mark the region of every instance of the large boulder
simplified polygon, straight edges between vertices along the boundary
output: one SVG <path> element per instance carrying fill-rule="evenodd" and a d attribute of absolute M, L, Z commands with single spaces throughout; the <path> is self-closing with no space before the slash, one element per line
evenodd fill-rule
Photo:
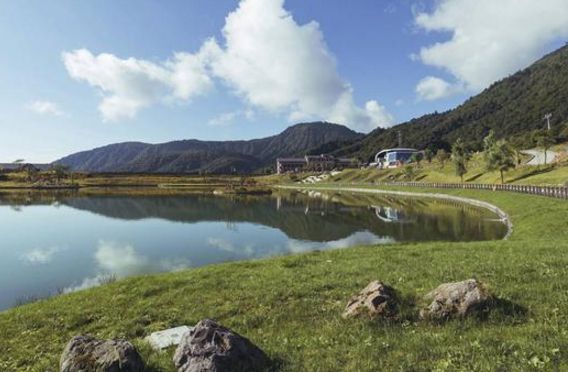
<path fill-rule="evenodd" d="M 230 371 L 259 371 L 264 369 L 268 366 L 269 360 L 265 353 L 253 344 L 249 340 L 209 319 L 201 320 L 190 332 L 184 335 L 173 357 L 176 368 L 181 372 L 202 372 L 213 371 L 217 372 Z"/>
<path fill-rule="evenodd" d="M 90 336 L 75 336 L 67 345 L 60 359 L 60 366 L 61 372 L 97 371 L 98 372 L 140 372 L 144 370 L 144 364 L 139 354 L 134 346 L 129 342 L 125 340 L 100 340 Z"/>
<path fill-rule="evenodd" d="M 434 319 L 441 320 L 453 317 L 463 317 L 477 310 L 484 308 L 491 301 L 492 297 L 487 290 L 481 283 L 474 279 L 469 279 L 464 281 L 452 283 L 446 283 L 441 285 L 426 295 L 424 299 L 430 303 L 427 307 L 421 310 L 420 317 L 424 319 Z"/>
<path fill-rule="evenodd" d="M 365 313 L 372 318 L 382 317 L 385 318 L 392 318 L 396 317 L 398 309 L 398 305 L 396 292 L 393 288 L 386 285 L 379 281 L 373 281 L 366 286 L 359 294 L 351 298 L 347 305 L 343 314 L 343 318 L 355 317 Z"/>

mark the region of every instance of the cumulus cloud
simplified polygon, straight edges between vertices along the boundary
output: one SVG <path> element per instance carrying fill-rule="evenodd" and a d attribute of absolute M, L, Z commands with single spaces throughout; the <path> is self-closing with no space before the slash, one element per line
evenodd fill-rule
<path fill-rule="evenodd" d="M 62 116 L 65 114 L 59 107 L 56 103 L 50 101 L 42 100 L 37 100 L 28 104 L 27 107 L 29 110 L 38 114 L 45 115 Z"/>
<path fill-rule="evenodd" d="M 103 117 L 108 120 L 134 117 L 140 109 L 161 101 L 174 99 L 187 100 L 197 95 L 206 93 L 213 85 L 212 79 L 218 79 L 235 92 L 250 107 L 260 108 L 277 114 L 287 114 L 290 120 L 316 119 L 340 122 L 358 130 L 367 131 L 379 126 L 390 126 L 394 120 L 384 107 L 372 99 L 361 108 L 354 102 L 352 87 L 338 73 L 335 59 L 329 51 L 318 23 L 314 21 L 302 25 L 297 23 L 290 12 L 284 8 L 284 0 L 242 0 L 237 9 L 228 15 L 222 33 L 224 42 L 220 44 L 214 37 L 206 41 L 197 53 L 178 53 L 170 60 L 163 63 L 156 63 L 133 58 L 123 59 L 107 53 L 95 55 L 84 49 L 62 54 L 65 64 L 70 75 L 100 89 L 104 95 L 100 107 Z M 229 122 L 231 117 L 225 116 L 219 122 Z"/>
<path fill-rule="evenodd" d="M 212 126 L 227 126 L 232 124 L 235 120 L 239 119 L 243 119 L 249 121 L 253 120 L 255 118 L 255 114 L 254 110 L 248 109 L 246 110 L 240 110 L 229 112 L 223 113 L 209 120 L 208 124 Z"/>
<path fill-rule="evenodd" d="M 47 248 L 37 248 L 30 251 L 22 255 L 20 258 L 30 264 L 36 264 L 38 265 L 47 264 L 51 262 L 55 254 L 61 251 L 61 248 L 57 247 L 51 247 Z"/>
<path fill-rule="evenodd" d="M 101 90 L 103 97 L 99 107 L 104 120 L 115 121 L 127 118 L 133 118 L 141 109 L 157 103 L 167 103 L 177 101 L 188 101 L 195 97 L 206 93 L 214 85 L 206 71 L 207 50 L 204 49 L 196 54 L 182 53 L 176 53 L 171 59 L 161 63 L 157 63 L 133 58 L 123 59 L 107 53 L 96 55 L 85 49 L 80 49 L 70 52 L 63 52 L 62 59 L 69 74 L 74 80 L 83 81 Z"/>
<path fill-rule="evenodd" d="M 207 240 L 209 246 L 226 252 L 243 255 L 248 257 L 252 256 L 256 253 L 254 248 L 255 248 L 254 244 L 248 244 L 241 246 L 237 246 L 231 242 L 225 239 L 219 238 L 214 238 L 212 237 Z"/>
<path fill-rule="evenodd" d="M 325 243 L 323 243 L 295 240 L 290 240 L 287 244 L 287 251 L 294 253 L 300 253 L 310 251 L 317 249 L 333 249 L 346 248 L 361 245 L 369 245 L 390 244 L 396 242 L 393 238 L 385 236 L 386 237 L 378 237 L 370 232 L 366 231 L 359 231 L 345 238 Z"/>
<path fill-rule="evenodd" d="M 100 241 L 95 256 L 96 261 L 101 269 L 105 271 L 121 277 L 135 274 L 143 272 L 147 270 L 149 261 L 146 257 L 138 255 L 131 245 L 124 245 L 114 242 Z"/>
<path fill-rule="evenodd" d="M 568 2 L 564 0 L 442 0 L 437 2 L 431 13 L 418 12 L 415 18 L 416 24 L 426 31 L 443 32 L 451 32 L 451 37 L 448 41 L 436 43 L 421 49 L 418 58 L 425 64 L 441 68 L 452 74 L 455 78 L 458 85 L 462 85 L 469 91 L 478 92 L 498 80 L 530 64 L 541 56 L 549 44 L 561 38 L 568 37 Z M 453 91 L 438 80 L 434 80 L 430 77 L 420 82 L 420 90 L 428 94 L 432 99 L 445 97 L 445 93 Z"/>
<path fill-rule="evenodd" d="M 435 100 L 448 97 L 458 93 L 463 90 L 456 84 L 452 84 L 442 79 L 432 76 L 428 76 L 421 80 L 417 85 L 415 90 L 420 100 Z"/>
<path fill-rule="evenodd" d="M 176 258 L 177 259 L 163 259 L 159 261 L 152 261 L 147 257 L 139 254 L 132 245 L 119 243 L 119 242 L 100 240 L 94 257 L 97 265 L 96 270 L 96 275 L 85 278 L 78 284 L 67 287 L 63 291 L 66 293 L 87 289 L 107 283 L 111 281 L 129 276 L 155 272 L 166 272 L 183 270 L 191 266 L 189 260 Z"/>
<path fill-rule="evenodd" d="M 287 111 L 291 122 L 312 118 L 339 122 L 350 126 L 355 129 L 367 131 L 378 126 L 387 126 L 393 124 L 393 117 L 375 101 L 369 101 L 365 107 L 361 108 L 354 103 L 351 86 L 338 74 L 336 63 L 325 42 L 324 37 L 317 22 L 313 21 L 303 25 L 298 24 L 290 13 L 284 7 L 284 0 L 242 0 L 237 10 L 228 15 L 223 31 L 225 42 L 223 46 L 215 46 L 216 42 L 211 40 L 210 50 L 216 50 L 212 63 L 212 72 L 227 83 L 249 104 L 274 112 Z"/>

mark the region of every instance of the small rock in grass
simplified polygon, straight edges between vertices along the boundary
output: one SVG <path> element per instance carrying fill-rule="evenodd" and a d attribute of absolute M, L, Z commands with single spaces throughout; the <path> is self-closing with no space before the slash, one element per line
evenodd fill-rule
<path fill-rule="evenodd" d="M 159 350 L 167 348 L 171 346 L 176 346 L 180 343 L 183 336 L 193 328 L 186 326 L 182 326 L 173 328 L 161 331 L 155 332 L 149 335 L 146 340 L 151 346 L 155 350 Z"/>
<path fill-rule="evenodd" d="M 141 357 L 135 347 L 129 342 L 125 340 L 100 340 L 90 336 L 75 336 L 67 345 L 60 359 L 60 368 L 61 372 L 93 371 L 102 372 L 142 372 L 144 369 L 144 364 Z"/>
<path fill-rule="evenodd" d="M 269 360 L 264 352 L 247 339 L 209 319 L 201 320 L 190 332 L 184 335 L 174 355 L 175 366 L 179 372 L 200 372 L 249 371 L 262 371 L 268 366 Z"/>
<path fill-rule="evenodd" d="M 380 317 L 387 318 L 392 318 L 396 317 L 398 311 L 398 307 L 396 291 L 391 287 L 386 285 L 379 281 L 374 281 L 369 284 L 357 295 L 351 298 L 347 305 L 343 315 L 344 318 L 355 317 L 363 313 L 367 313 L 372 318 Z"/>
<path fill-rule="evenodd" d="M 479 309 L 488 304 L 492 297 L 480 282 L 474 279 L 469 279 L 461 282 L 449 283 L 444 283 L 429 293 L 423 298 L 427 301 L 432 301 L 425 309 L 420 310 L 420 317 L 423 319 L 434 319 L 441 320 L 453 317 L 463 317 L 474 311 Z"/>

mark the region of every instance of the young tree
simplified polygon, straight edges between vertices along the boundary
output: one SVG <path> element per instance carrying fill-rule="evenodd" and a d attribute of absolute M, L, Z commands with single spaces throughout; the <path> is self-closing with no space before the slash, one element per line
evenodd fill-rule
<path fill-rule="evenodd" d="M 542 149 L 544 152 L 544 165 L 548 164 L 547 163 L 547 153 L 550 148 L 555 144 L 555 139 L 550 130 L 542 130 L 538 132 L 537 132 L 535 137 L 535 141 L 538 148 Z"/>
<path fill-rule="evenodd" d="M 420 168 L 420 163 L 422 159 L 422 155 L 418 153 L 413 153 L 410 160 L 414 163 Z"/>
<path fill-rule="evenodd" d="M 495 142 L 493 146 L 487 150 L 486 158 L 487 162 L 487 169 L 491 171 L 498 170 L 500 174 L 502 184 L 504 184 L 504 173 L 510 169 L 515 167 L 515 158 L 514 151 L 508 143 L 504 140 L 500 140 Z"/>
<path fill-rule="evenodd" d="M 56 164 L 51 167 L 51 171 L 55 177 L 56 180 L 58 184 L 62 181 L 61 180 L 67 176 L 69 171 L 69 167 L 60 164 Z"/>
<path fill-rule="evenodd" d="M 35 182 L 38 176 L 39 172 L 39 171 L 36 167 L 31 164 L 27 164 L 29 165 L 24 165 L 24 169 L 26 174 L 26 178 L 27 182 Z"/>
<path fill-rule="evenodd" d="M 431 148 L 427 148 L 424 152 L 424 158 L 429 162 L 427 163 L 431 163 L 434 157 L 434 153 Z"/>
<path fill-rule="evenodd" d="M 490 130 L 488 134 L 483 140 L 483 145 L 484 151 L 487 151 L 494 147 L 494 146 L 497 141 L 495 136 L 495 132 L 492 130 Z"/>
<path fill-rule="evenodd" d="M 455 168 L 456 175 L 460 176 L 461 181 L 463 184 L 463 177 L 467 172 L 467 163 L 469 159 L 469 154 L 465 147 L 465 145 L 459 137 L 452 147 L 452 155 L 451 155 Z"/>
<path fill-rule="evenodd" d="M 442 168 L 445 166 L 445 162 L 448 160 L 449 156 L 449 154 L 443 149 L 441 149 L 437 151 L 436 157 Z"/>
<path fill-rule="evenodd" d="M 402 170 L 402 174 L 405 180 L 410 181 L 414 179 L 416 175 L 416 174 L 415 170 L 413 166 L 409 164 L 408 164 L 404 166 Z"/>

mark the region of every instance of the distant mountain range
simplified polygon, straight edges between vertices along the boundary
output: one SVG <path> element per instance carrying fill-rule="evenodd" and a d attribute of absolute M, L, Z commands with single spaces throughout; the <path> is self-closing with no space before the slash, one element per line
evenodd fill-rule
<path fill-rule="evenodd" d="M 331 143 L 351 143 L 364 137 L 363 135 L 341 125 L 322 122 L 295 124 L 276 136 L 246 141 L 209 141 L 189 140 L 177 141 L 160 144 L 151 144 L 136 142 L 118 143 L 70 155 L 54 162 L 68 166 L 75 171 L 93 172 L 188 173 L 206 172 L 211 173 L 251 173 L 273 165 L 275 159 L 279 157 L 302 156 L 312 150 Z"/>
<path fill-rule="evenodd" d="M 558 50 L 546 56 L 529 67 L 495 83 L 480 94 L 471 98 L 456 108 L 443 113 L 433 113 L 387 129 L 377 129 L 365 136 L 340 125 L 320 122 L 295 125 L 272 137 L 247 141 L 204 141 L 192 140 L 178 141 L 161 144 L 125 143 L 111 145 L 71 155 L 57 161 L 78 171 L 97 172 L 143 172 L 188 173 L 198 172 L 227 173 L 233 172 L 250 173 L 272 166 L 277 157 L 300 156 L 307 154 L 331 153 L 340 156 L 352 156 L 368 162 L 378 150 L 397 146 L 401 135 L 403 147 L 449 149 L 456 138 L 462 138 L 472 151 L 481 148 L 483 138 L 493 129 L 498 137 L 507 138 L 519 146 L 527 148 L 533 146 L 531 132 L 544 127 L 543 116 L 549 112 L 553 113 L 552 121 L 553 129 L 558 134 L 568 119 L 568 45 Z"/>

